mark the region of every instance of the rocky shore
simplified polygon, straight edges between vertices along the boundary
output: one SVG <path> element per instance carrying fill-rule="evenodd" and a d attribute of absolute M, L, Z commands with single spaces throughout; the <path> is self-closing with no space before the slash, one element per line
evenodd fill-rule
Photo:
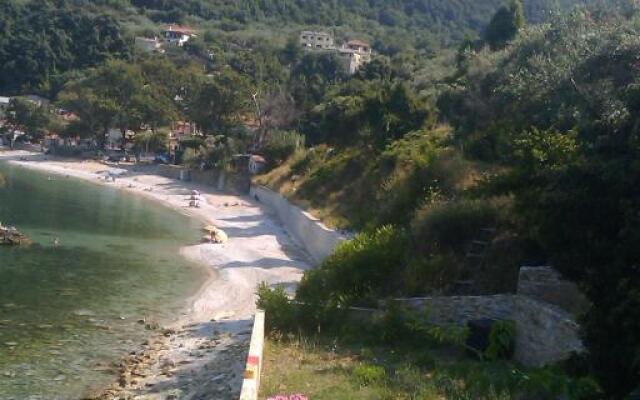
<path fill-rule="evenodd" d="M 212 321 L 207 325 L 196 324 L 185 326 L 178 330 L 170 329 L 160 329 L 149 339 L 142 343 L 139 351 L 131 353 L 116 365 L 98 365 L 97 367 L 117 369 L 117 381 L 108 388 L 87 396 L 86 399 L 99 400 L 160 399 L 238 399 L 251 328 L 251 323 L 237 322 L 233 329 L 226 329 L 226 325 L 232 321 Z M 241 325 L 246 325 L 247 329 L 243 331 L 236 330 Z"/>

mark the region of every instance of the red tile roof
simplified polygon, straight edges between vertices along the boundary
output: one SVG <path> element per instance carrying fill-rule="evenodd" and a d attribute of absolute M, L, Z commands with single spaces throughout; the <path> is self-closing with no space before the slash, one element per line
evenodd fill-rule
<path fill-rule="evenodd" d="M 166 31 L 171 31 L 178 32 L 183 34 L 190 35 L 195 34 L 196 30 L 192 28 L 187 26 L 173 25 L 168 25 L 166 29 Z"/>
<path fill-rule="evenodd" d="M 360 40 L 355 39 L 348 42 L 347 45 L 352 46 L 359 46 L 370 47 L 370 45 L 369 44 L 365 42 Z"/>

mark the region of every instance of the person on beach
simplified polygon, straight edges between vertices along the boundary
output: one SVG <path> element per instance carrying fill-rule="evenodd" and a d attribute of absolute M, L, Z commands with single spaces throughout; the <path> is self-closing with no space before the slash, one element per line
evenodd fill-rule
<path fill-rule="evenodd" d="M 59 238 L 57 237 L 55 237 L 53 241 L 53 243 L 54 247 L 58 247 L 60 243 Z"/>

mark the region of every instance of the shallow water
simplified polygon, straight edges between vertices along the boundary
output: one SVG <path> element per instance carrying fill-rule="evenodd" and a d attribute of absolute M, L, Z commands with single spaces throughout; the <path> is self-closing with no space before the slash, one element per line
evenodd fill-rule
<path fill-rule="evenodd" d="M 149 333 L 138 321 L 142 319 L 168 322 L 179 317 L 188 297 L 196 292 L 205 275 L 203 268 L 185 261 L 178 253 L 180 247 L 198 241 L 198 222 L 140 197 L 73 179 L 44 174 L 0 163 L 0 218 L 5 225 L 14 225 L 34 240 L 34 245 L 27 247 L 0 247 L 0 399 L 75 399 L 112 381 L 114 375 L 104 367 L 136 347 Z M 55 237 L 60 241 L 57 247 L 53 245 Z"/>

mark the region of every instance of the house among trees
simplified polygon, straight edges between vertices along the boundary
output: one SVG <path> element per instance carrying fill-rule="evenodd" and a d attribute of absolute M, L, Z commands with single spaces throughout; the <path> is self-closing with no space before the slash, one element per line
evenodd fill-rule
<path fill-rule="evenodd" d="M 333 37 L 329 34 L 325 32 L 303 31 L 300 35 L 300 43 L 303 48 L 310 51 L 319 52 L 324 52 L 336 54 L 342 62 L 344 68 L 347 73 L 353 74 L 359 70 L 362 66 L 371 61 L 372 55 L 372 47 L 367 43 L 360 40 L 351 40 L 343 45 L 339 48 L 336 47 Z"/>
<path fill-rule="evenodd" d="M 188 41 L 192 38 L 196 36 L 195 30 L 189 27 L 182 26 L 176 25 L 170 25 L 162 32 L 164 40 L 167 44 L 174 45 L 181 47 Z"/>
<path fill-rule="evenodd" d="M 362 66 L 371 61 L 372 53 L 371 46 L 367 43 L 360 40 L 351 40 L 343 45 L 339 50 L 339 55 L 343 63 L 346 70 L 349 74 L 353 74 L 359 70 Z"/>
<path fill-rule="evenodd" d="M 168 151 L 170 156 L 175 156 L 178 151 L 183 150 L 183 142 L 191 140 L 198 137 L 202 137 L 203 133 L 198 129 L 195 123 L 184 121 L 178 121 L 173 124 L 168 137 Z"/>
<path fill-rule="evenodd" d="M 334 42 L 333 38 L 329 33 L 323 32 L 307 31 L 303 31 L 300 35 L 300 42 L 302 46 L 308 49 L 320 49 L 329 50 L 334 49 Z"/>

